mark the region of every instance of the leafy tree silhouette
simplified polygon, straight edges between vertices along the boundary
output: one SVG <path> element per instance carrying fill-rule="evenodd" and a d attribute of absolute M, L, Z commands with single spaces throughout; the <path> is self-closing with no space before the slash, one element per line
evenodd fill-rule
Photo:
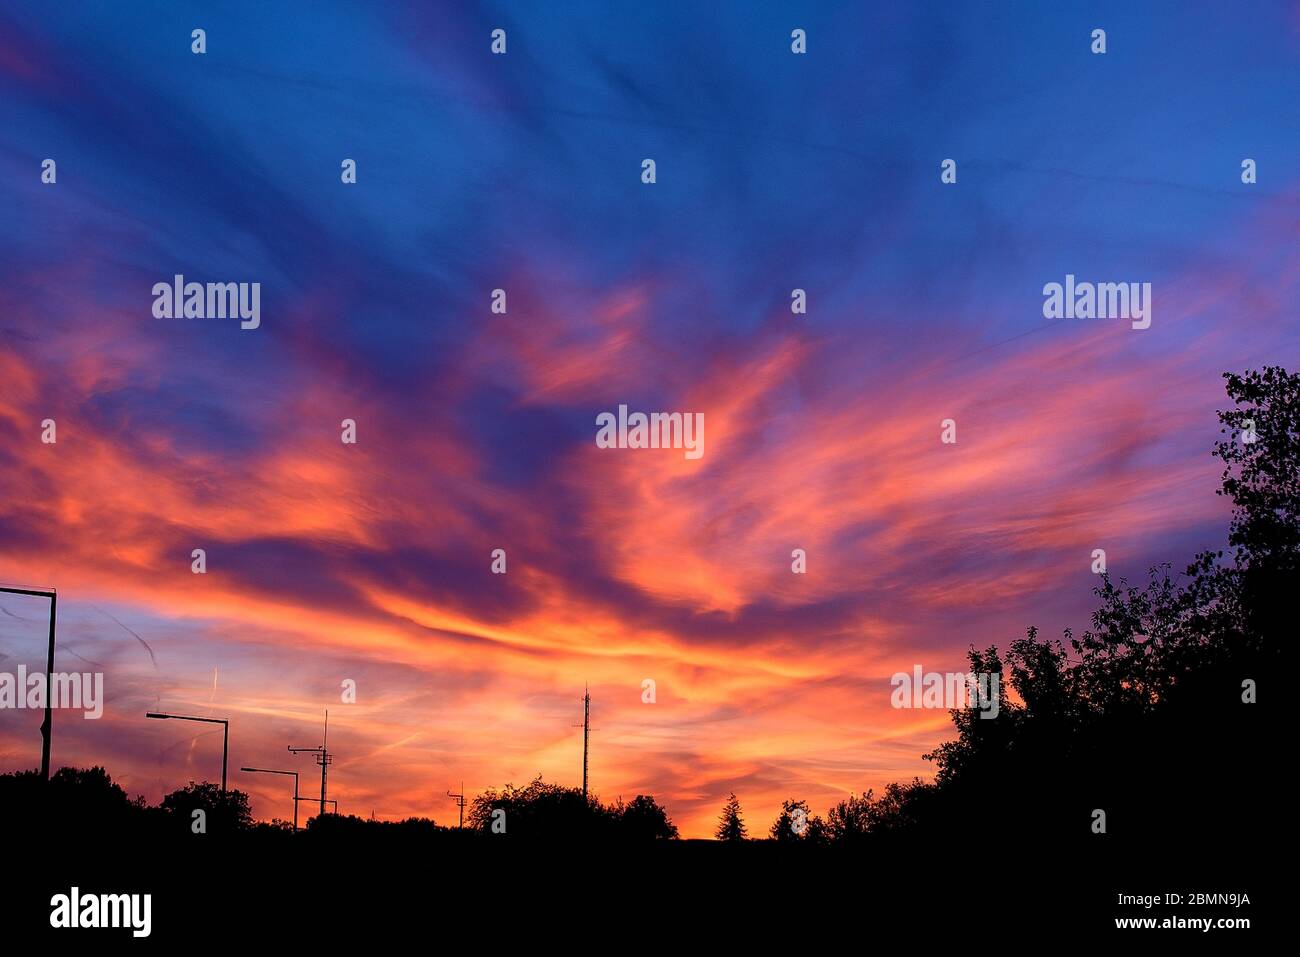
<path fill-rule="evenodd" d="M 648 795 L 637 795 L 631 802 L 624 804 L 621 799 L 607 809 L 609 814 L 617 821 L 619 834 L 623 837 L 632 840 L 669 840 L 678 838 L 678 829 L 670 820 L 665 809 L 657 803 L 653 797 Z"/>
<path fill-rule="evenodd" d="M 137 798 L 134 802 L 128 799 L 126 792 L 112 780 L 106 769 L 101 766 L 94 766 L 88 769 L 60 768 L 51 778 L 52 789 L 58 793 L 57 801 L 69 807 L 78 807 L 84 809 L 96 809 L 98 813 L 110 816 L 124 816 L 131 810 L 145 806 L 142 798 Z"/>
<path fill-rule="evenodd" d="M 723 810 L 716 832 L 716 838 L 721 841 L 731 841 L 736 842 L 745 840 L 747 836 L 747 830 L 741 815 L 741 808 L 736 795 L 732 792 Z"/>
<path fill-rule="evenodd" d="M 9 821 L 29 819 L 56 822 L 61 830 L 77 833 L 93 833 L 130 827 L 132 822 L 143 818 L 146 806 L 142 796 L 132 801 L 102 766 L 95 766 L 87 769 L 61 768 L 52 774 L 47 786 L 36 770 L 0 774 L 0 805 Z"/>
<path fill-rule="evenodd" d="M 639 795 L 630 803 L 619 801 L 607 806 L 593 796 L 584 796 L 580 790 L 547 783 L 539 776 L 523 788 L 508 785 L 501 791 L 490 789 L 473 799 L 468 814 L 468 826 L 480 832 L 492 832 L 495 811 L 504 811 L 505 834 L 530 839 L 596 839 L 601 838 L 638 841 L 677 838 L 678 832 L 664 809 L 651 796 Z"/>
<path fill-rule="evenodd" d="M 194 810 L 203 810 L 206 817 L 206 833 L 230 833 L 251 828 L 253 822 L 247 793 L 237 790 L 228 790 L 223 793 L 217 785 L 209 782 L 191 782 L 185 787 L 175 790 L 164 796 L 160 805 L 173 827 L 179 827 L 188 832 L 192 830 Z"/>
<path fill-rule="evenodd" d="M 826 821 L 811 812 L 806 800 L 783 800 L 782 808 L 769 831 L 770 838 L 780 843 L 822 844 L 828 840 Z M 800 829 L 796 829 L 796 811 L 799 812 Z"/>
<path fill-rule="evenodd" d="M 594 837 L 602 830 L 601 809 L 597 801 L 584 796 L 580 790 L 547 783 L 539 776 L 523 788 L 509 784 L 499 792 L 492 788 L 473 799 L 468 816 L 469 826 L 490 833 L 494 820 L 493 811 L 504 810 L 507 835 L 528 838 L 568 838 L 581 836 Z"/>
<path fill-rule="evenodd" d="M 873 792 L 869 791 L 861 797 L 853 794 L 830 808 L 827 818 L 827 837 L 833 843 L 851 844 L 859 842 L 867 838 L 871 830 L 872 819 L 870 813 Z"/>

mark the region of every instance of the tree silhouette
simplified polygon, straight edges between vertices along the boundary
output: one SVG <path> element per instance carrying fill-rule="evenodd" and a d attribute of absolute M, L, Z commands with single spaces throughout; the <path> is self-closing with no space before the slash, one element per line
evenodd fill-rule
<path fill-rule="evenodd" d="M 546 782 L 539 776 L 523 788 L 508 785 L 500 791 L 491 789 L 475 797 L 471 803 L 468 815 L 469 826 L 477 831 L 493 833 L 493 822 L 502 818 L 493 812 L 504 811 L 505 834 L 532 839 L 545 839 L 602 838 L 638 841 L 677 838 L 678 832 L 665 811 L 650 795 L 639 795 L 629 803 L 619 801 L 607 806 L 591 795 L 584 796 L 580 789 L 564 787 Z"/>
<path fill-rule="evenodd" d="M 1216 444 L 1215 453 L 1224 463 L 1220 494 L 1232 499 L 1234 507 L 1227 540 L 1234 551 L 1234 569 L 1224 572 L 1205 590 L 1222 604 L 1212 622 L 1235 631 L 1240 643 L 1233 663 L 1251 664 L 1250 658 L 1267 658 L 1270 664 L 1281 665 L 1282 625 L 1294 616 L 1287 604 L 1293 601 L 1300 574 L 1300 374 L 1291 374 L 1279 367 L 1267 367 L 1260 371 L 1237 375 L 1225 373 L 1227 392 L 1239 408 L 1220 413 L 1221 432 L 1228 436 Z"/>
<path fill-rule="evenodd" d="M 190 832 L 194 819 L 194 811 L 203 810 L 207 833 L 229 833 L 250 828 L 252 824 L 252 817 L 247 794 L 237 790 L 221 791 L 217 785 L 210 782 L 191 782 L 184 787 L 177 789 L 164 796 L 160 806 L 174 826 Z"/>
<path fill-rule="evenodd" d="M 103 767 L 96 766 L 85 769 L 63 767 L 53 773 L 48 783 L 35 770 L 0 774 L 0 805 L 8 823 L 31 819 L 57 822 L 60 829 L 75 833 L 130 829 L 133 822 L 143 818 L 146 807 L 143 798 L 129 799 L 125 791 L 115 783 Z"/>
<path fill-rule="evenodd" d="M 508 784 L 499 792 L 493 789 L 475 797 L 469 809 L 468 820 L 470 826 L 481 831 L 492 832 L 495 811 L 505 811 L 506 834 L 518 837 L 559 839 L 582 836 L 593 837 L 602 829 L 602 810 L 597 802 L 582 793 L 580 789 L 564 787 L 546 782 L 539 776 L 523 788 Z"/>
<path fill-rule="evenodd" d="M 746 839 L 747 833 L 746 827 L 741 816 L 741 808 L 736 795 L 732 792 L 722 812 L 716 832 L 716 839 L 723 841 L 742 841 Z"/>
<path fill-rule="evenodd" d="M 125 791 L 113 781 L 107 770 L 100 765 L 85 769 L 62 767 L 51 778 L 52 789 L 58 792 L 58 801 L 70 807 L 74 806 L 84 809 L 95 808 L 100 814 L 121 815 L 129 808 L 143 806 L 143 797 L 134 802 L 129 800 Z"/>
<path fill-rule="evenodd" d="M 670 820 L 665 809 L 656 802 L 654 798 L 648 795 L 637 795 L 631 802 L 624 804 L 620 800 L 606 810 L 617 823 L 619 836 L 632 840 L 669 840 L 678 838 L 678 829 Z"/>
<path fill-rule="evenodd" d="M 1230 437 L 1217 443 L 1214 452 L 1224 463 L 1221 494 L 1231 498 L 1235 506 L 1229 532 L 1229 544 L 1237 550 L 1238 564 L 1256 569 L 1297 570 L 1300 553 L 1300 429 L 1300 374 L 1291 374 L 1279 367 L 1266 367 L 1261 371 L 1237 375 L 1225 372 L 1227 393 L 1240 408 L 1219 413 L 1223 432 Z"/>
<path fill-rule="evenodd" d="M 781 811 L 771 826 L 769 834 L 772 839 L 781 843 L 800 843 L 817 844 L 824 843 L 828 838 L 826 822 L 816 815 L 812 814 L 806 801 L 789 799 L 783 802 Z"/>
<path fill-rule="evenodd" d="M 871 830 L 872 821 L 870 812 L 872 800 L 872 791 L 860 796 L 852 795 L 837 803 L 829 810 L 826 823 L 828 839 L 833 843 L 855 843 L 866 838 Z"/>

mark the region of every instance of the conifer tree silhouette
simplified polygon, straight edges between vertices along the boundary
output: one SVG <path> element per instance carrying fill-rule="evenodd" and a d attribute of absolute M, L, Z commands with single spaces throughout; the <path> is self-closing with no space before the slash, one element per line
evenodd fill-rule
<path fill-rule="evenodd" d="M 717 840 L 726 841 L 744 841 L 747 836 L 747 830 L 741 815 L 741 808 L 736 795 L 732 792 L 723 810 L 716 833 Z"/>

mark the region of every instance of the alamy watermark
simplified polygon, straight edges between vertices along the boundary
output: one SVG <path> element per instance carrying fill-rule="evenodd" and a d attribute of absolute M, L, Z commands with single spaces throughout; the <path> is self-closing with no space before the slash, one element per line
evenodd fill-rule
<path fill-rule="evenodd" d="M 686 459 L 700 459 L 704 453 L 704 413 L 676 412 L 628 413 L 627 405 L 619 404 L 617 416 L 611 412 L 601 412 L 596 419 L 598 430 L 595 438 L 598 448 L 640 449 L 683 448 Z"/>
<path fill-rule="evenodd" d="M 1048 283 L 1043 287 L 1044 303 L 1042 308 L 1044 317 L 1050 319 L 1073 318 L 1131 319 L 1133 329 L 1147 329 L 1151 324 L 1151 283 L 1076 282 L 1074 274 L 1067 274 L 1065 283 Z"/>
<path fill-rule="evenodd" d="M 894 690 L 891 694 L 891 705 L 895 708 L 930 708 L 979 710 L 981 718 L 995 718 L 1000 711 L 999 675 L 995 673 L 950 673 L 924 672 L 918 663 L 912 673 L 900 672 L 893 674 L 890 683 Z"/>
<path fill-rule="evenodd" d="M 52 928 L 128 928 L 134 937 L 141 938 L 151 936 L 151 894 L 82 894 L 78 887 L 73 886 L 68 894 L 57 894 L 51 897 L 50 924 Z"/>
<path fill-rule="evenodd" d="M 244 282 L 210 283 L 185 282 L 183 275 L 176 273 L 172 283 L 157 282 L 151 290 L 155 298 L 152 311 L 155 318 L 241 318 L 240 328 L 245 330 L 256 329 L 260 324 L 260 282 Z"/>
<path fill-rule="evenodd" d="M 44 710 L 48 699 L 51 708 L 84 710 L 84 719 L 99 719 L 103 712 L 103 673 L 53 673 L 48 681 L 44 671 L 28 672 L 26 665 L 19 665 L 16 673 L 0 672 L 0 709 L 21 709 Z"/>

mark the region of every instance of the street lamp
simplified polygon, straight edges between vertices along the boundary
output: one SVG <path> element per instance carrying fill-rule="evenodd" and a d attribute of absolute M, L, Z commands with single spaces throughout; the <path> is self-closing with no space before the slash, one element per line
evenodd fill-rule
<path fill-rule="evenodd" d="M 292 775 L 295 781 L 294 790 L 294 814 L 293 827 L 295 833 L 298 828 L 298 805 L 299 801 L 298 786 L 298 780 L 299 776 L 298 772 L 281 770 L 262 769 L 247 767 L 243 767 L 239 770 L 246 772 L 266 773 L 286 775 Z"/>
<path fill-rule="evenodd" d="M 45 590 L 0 586 L 0 592 L 14 594 L 50 598 L 50 617 L 49 622 L 44 719 L 40 729 L 43 737 L 41 772 L 43 780 L 48 782 L 50 775 L 52 718 L 52 678 L 54 666 L 55 638 L 56 594 L 54 589 Z"/>
<path fill-rule="evenodd" d="M 223 794 L 226 790 L 228 741 L 228 720 L 153 712 L 147 712 L 145 717 L 156 719 L 173 719 L 222 724 L 224 728 L 223 737 L 223 762 L 221 790 Z"/>

